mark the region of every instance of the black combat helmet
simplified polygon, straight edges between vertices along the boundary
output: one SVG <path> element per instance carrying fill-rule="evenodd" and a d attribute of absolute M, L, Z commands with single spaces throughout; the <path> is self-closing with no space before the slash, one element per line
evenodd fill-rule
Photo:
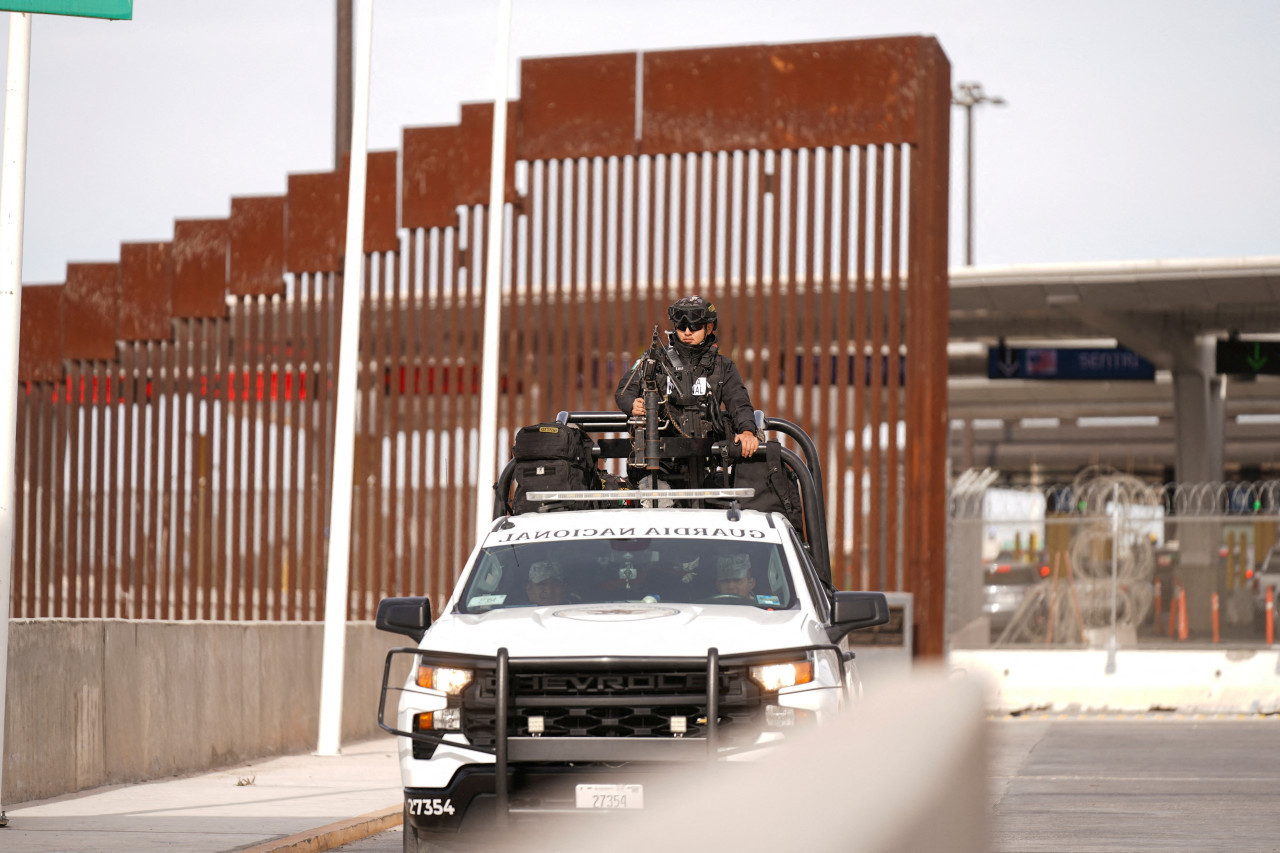
<path fill-rule="evenodd" d="M 694 329 L 700 328 L 709 323 L 713 324 L 717 322 L 717 313 L 714 305 L 701 296 L 694 295 L 681 298 L 669 307 L 668 314 L 674 328 L 680 329 L 682 325 Z"/>

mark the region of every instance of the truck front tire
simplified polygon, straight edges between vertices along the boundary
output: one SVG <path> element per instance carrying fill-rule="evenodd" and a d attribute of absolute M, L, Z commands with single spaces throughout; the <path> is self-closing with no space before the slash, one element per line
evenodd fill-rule
<path fill-rule="evenodd" d="M 407 802 L 404 807 L 403 820 L 403 834 L 402 845 L 403 853 L 431 853 L 436 848 L 417 833 L 416 829 L 410 820 Z"/>

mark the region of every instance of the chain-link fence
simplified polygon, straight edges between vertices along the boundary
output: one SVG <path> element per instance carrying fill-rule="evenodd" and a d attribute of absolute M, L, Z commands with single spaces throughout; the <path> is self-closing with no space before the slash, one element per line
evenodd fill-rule
<path fill-rule="evenodd" d="M 997 487 L 995 471 L 970 471 L 955 480 L 948 504 L 948 634 L 952 648 L 1016 645 L 1063 648 L 1271 644 L 1275 636 L 1273 597 L 1280 574 L 1280 481 L 1153 484 L 1106 468 L 1094 467 L 1083 471 L 1071 482 L 1027 490 Z"/>

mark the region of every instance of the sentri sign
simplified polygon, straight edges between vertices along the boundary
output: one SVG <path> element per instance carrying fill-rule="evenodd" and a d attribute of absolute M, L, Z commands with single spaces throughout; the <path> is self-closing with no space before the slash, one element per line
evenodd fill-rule
<path fill-rule="evenodd" d="M 989 347 L 988 362 L 988 379 L 1075 380 L 1153 380 L 1155 375 L 1154 364 L 1126 348 L 1016 348 Z"/>

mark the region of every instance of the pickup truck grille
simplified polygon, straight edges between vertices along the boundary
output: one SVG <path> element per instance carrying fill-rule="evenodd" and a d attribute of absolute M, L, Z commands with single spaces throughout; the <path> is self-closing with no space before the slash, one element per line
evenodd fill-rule
<path fill-rule="evenodd" d="M 707 669 L 578 670 L 573 672 L 533 671 L 512 667 L 510 678 L 508 737 L 528 737 L 530 716 L 543 717 L 543 737 L 675 737 L 671 724 L 672 717 L 686 718 L 686 737 L 704 737 L 707 729 Z M 747 678 L 745 668 L 727 667 L 719 674 L 719 736 L 726 744 L 754 739 L 761 729 L 762 705 L 758 688 Z M 493 745 L 495 729 L 496 679 L 490 672 L 475 681 L 463 695 L 464 734 L 476 745 Z"/>

